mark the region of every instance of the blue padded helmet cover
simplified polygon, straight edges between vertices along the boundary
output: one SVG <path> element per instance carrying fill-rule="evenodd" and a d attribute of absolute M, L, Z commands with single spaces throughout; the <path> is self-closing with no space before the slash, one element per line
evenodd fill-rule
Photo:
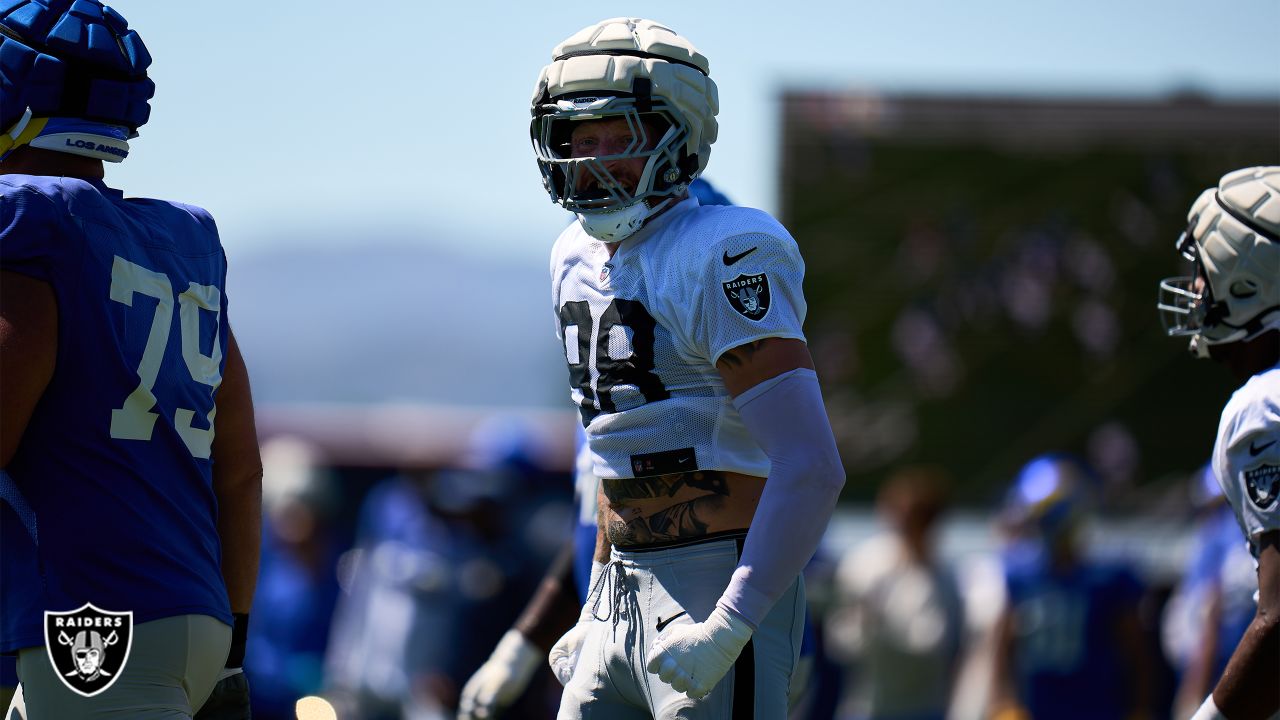
<path fill-rule="evenodd" d="M 0 133 L 18 123 L 29 107 L 34 118 L 53 117 L 72 118 L 127 128 L 131 136 L 147 121 L 155 88 L 146 71 L 152 60 L 140 37 L 119 13 L 95 0 L 0 0 Z"/>

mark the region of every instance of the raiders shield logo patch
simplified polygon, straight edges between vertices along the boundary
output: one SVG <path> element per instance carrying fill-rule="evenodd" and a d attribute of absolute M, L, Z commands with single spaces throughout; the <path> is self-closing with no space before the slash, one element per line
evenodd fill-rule
<path fill-rule="evenodd" d="M 766 315 L 771 303 L 768 279 L 766 274 L 757 274 L 753 275 L 740 275 L 732 280 L 722 283 L 725 294 L 731 306 L 739 313 L 750 320 L 757 321 L 762 320 Z"/>
<path fill-rule="evenodd" d="M 1242 473 L 1247 494 L 1255 506 L 1261 510 L 1267 510 L 1276 504 L 1277 498 L 1280 494 L 1280 466 L 1270 465 L 1261 465 L 1261 466 L 1247 470 Z"/>
<path fill-rule="evenodd" d="M 93 697 L 107 690 L 117 680 L 127 661 L 131 648 L 133 613 L 105 611 L 87 603 L 79 609 L 67 612 L 45 612 L 44 630 L 47 653 L 62 682 L 71 690 L 84 697 Z"/>

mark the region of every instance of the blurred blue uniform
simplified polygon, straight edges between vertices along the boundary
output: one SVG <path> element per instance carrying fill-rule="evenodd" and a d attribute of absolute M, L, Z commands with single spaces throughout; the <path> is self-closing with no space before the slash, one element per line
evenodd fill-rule
<path fill-rule="evenodd" d="M 1019 697 L 1034 720 L 1122 720 L 1132 706 L 1129 672 L 1117 647 L 1116 632 L 1121 616 L 1136 607 L 1144 588 L 1131 571 L 1123 565 L 1084 560 L 1070 569 L 1054 572 L 1046 555 L 1021 544 L 1006 556 L 1006 580 L 1009 604 L 1013 613 L 1016 661 L 1014 666 Z"/>
<path fill-rule="evenodd" d="M 1257 587 L 1254 565 L 1246 543 L 1241 536 L 1238 523 L 1230 506 L 1223 502 L 1205 521 L 1198 530 L 1184 582 L 1187 587 L 1193 588 L 1199 602 L 1208 602 L 1204 595 L 1210 587 L 1221 590 L 1220 616 L 1218 620 L 1217 640 L 1210 677 L 1216 679 L 1220 677 L 1229 659 L 1256 613 L 1253 597 Z"/>
<path fill-rule="evenodd" d="M 16 666 L 16 656 L 10 655 L 0 655 L 0 688 L 16 688 L 18 684 L 18 680 Z"/>
<path fill-rule="evenodd" d="M 0 555 L 0 652 L 44 644 L 43 610 L 72 611 L 89 602 L 107 611 L 132 611 L 134 624 L 182 614 L 206 614 L 230 625 L 232 620 L 221 572 L 210 456 L 215 391 L 221 379 L 228 338 L 225 286 L 226 262 L 214 222 L 204 210 L 175 203 L 125 197 L 95 180 L 9 175 L 0 177 L 0 268 L 33 277 L 52 285 L 59 308 L 57 368 L 0 483 L 5 505 L 0 534 L 5 552 Z"/>
<path fill-rule="evenodd" d="M 339 599 L 326 658 L 326 679 L 333 689 L 356 694 L 356 717 L 398 716 L 401 704 L 412 705 L 415 681 L 428 673 L 441 672 L 452 650 L 456 621 L 463 599 L 454 584 L 455 540 L 447 523 L 427 507 L 424 487 L 410 478 L 395 476 L 371 488 L 360 510 L 357 537 L 358 559 L 346 594 Z"/>
<path fill-rule="evenodd" d="M 332 694 L 351 706 L 338 710 L 341 717 L 431 717 L 451 701 L 441 682 L 458 687 L 476 669 L 521 608 L 509 598 L 531 595 L 548 558 L 536 556 L 521 515 L 544 500 L 535 495 L 538 479 L 523 473 L 524 483 L 512 482 L 500 467 L 497 472 L 440 471 L 428 477 L 396 476 L 380 482 L 370 490 L 360 510 L 354 571 L 335 612 L 326 661 L 326 678 Z"/>
<path fill-rule="evenodd" d="M 334 571 L 338 559 L 327 537 L 315 539 L 318 558 L 301 557 L 278 538 L 268 516 L 264 516 L 260 571 L 252 612 L 254 627 L 246 646 L 246 663 L 252 675 L 251 693 L 255 716 L 262 718 L 294 718 L 297 698 L 321 692 L 324 684 L 324 660 L 339 589 Z"/>
<path fill-rule="evenodd" d="M 592 491 L 589 486 L 595 478 L 585 473 L 586 468 L 580 467 L 575 470 L 575 506 L 577 510 L 574 531 L 574 580 L 580 602 L 585 603 L 589 593 L 589 584 L 597 533 L 597 527 L 595 511 L 596 501 L 595 496 L 589 496 Z M 581 460 L 586 441 L 585 431 L 580 423 L 575 423 L 575 458 Z"/>

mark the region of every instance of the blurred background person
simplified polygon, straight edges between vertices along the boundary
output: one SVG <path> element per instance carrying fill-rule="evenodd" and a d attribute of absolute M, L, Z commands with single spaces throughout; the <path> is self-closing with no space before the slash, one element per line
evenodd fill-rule
<path fill-rule="evenodd" d="M 453 521 L 446 513 L 448 506 L 463 509 L 471 502 L 442 496 L 451 491 L 441 487 L 435 471 L 411 471 L 391 477 L 371 489 L 361 508 L 350 575 L 333 620 L 332 638 L 327 655 L 326 683 L 341 717 L 425 719 L 446 717 L 451 691 L 446 666 L 454 646 L 454 626 L 461 613 L 464 597 L 459 586 L 458 568 L 479 550 L 474 529 Z"/>
<path fill-rule="evenodd" d="M 599 481 L 592 473 L 592 463 L 580 424 L 577 430 L 577 452 L 574 477 L 575 526 L 571 538 L 564 544 L 516 621 L 505 633 L 494 650 L 463 687 L 458 710 L 458 720 L 484 720 L 508 715 L 508 709 L 525 693 L 541 669 L 545 681 L 551 677 L 547 660 L 549 652 L 557 639 L 576 622 L 578 611 L 587 598 L 590 567 L 596 532 L 596 492 Z M 552 679 L 557 691 L 560 685 Z"/>
<path fill-rule="evenodd" d="M 421 720 L 452 717 L 462 686 L 515 619 L 522 606 L 511 599 L 530 596 L 542 573 L 565 538 L 572 511 L 560 501 L 562 480 L 541 468 L 532 435 L 500 418 L 477 429 L 454 469 L 408 469 L 379 482 L 366 494 L 357 523 L 355 546 L 348 558 L 326 658 L 326 693 L 342 718 Z M 517 717 L 544 716 L 541 697 L 532 696 L 512 709 Z"/>
<path fill-rule="evenodd" d="M 1144 589 L 1134 571 L 1123 562 L 1097 559 L 1087 554 L 1083 534 L 1097 482 L 1093 473 L 1078 460 L 1058 453 L 1036 457 L 1019 472 L 1007 501 L 1003 520 L 1012 540 L 1004 554 L 1007 603 L 996 627 L 994 684 L 990 715 L 997 720 L 1031 719 L 1036 720 L 1119 720 L 1146 717 L 1150 703 L 1150 660 L 1146 653 L 1138 606 Z"/>
<path fill-rule="evenodd" d="M 1220 678 L 1228 660 L 1256 612 L 1253 596 L 1257 589 L 1257 580 L 1248 546 L 1241 539 L 1239 527 L 1211 467 L 1206 465 L 1193 474 L 1188 484 L 1191 502 L 1196 514 L 1194 536 L 1183 575 L 1165 609 L 1162 626 L 1162 639 L 1166 655 L 1180 676 L 1173 714 L 1176 719 L 1189 718 Z"/>
<path fill-rule="evenodd" d="M 849 551 L 840 562 L 836 575 L 835 605 L 826 630 L 827 648 L 834 657 L 846 663 L 846 696 L 840 706 L 840 717 L 874 720 L 942 720 L 946 715 L 963 637 L 964 613 L 960 592 L 951 570 L 940 562 L 934 551 L 934 529 L 946 505 L 944 473 L 934 468 L 910 467 L 895 473 L 879 492 L 877 511 L 888 528 Z"/>
<path fill-rule="evenodd" d="M 255 624 L 249 635 L 246 654 L 252 676 L 251 695 L 257 720 L 292 720 L 295 716 L 295 703 L 299 698 L 318 693 L 323 688 L 323 662 L 338 593 L 337 564 L 340 549 L 333 522 L 339 500 L 333 476 L 321 463 L 317 451 L 304 441 L 282 436 L 265 443 L 262 450 L 264 467 L 263 494 L 264 515 L 261 563 L 254 609 Z"/>

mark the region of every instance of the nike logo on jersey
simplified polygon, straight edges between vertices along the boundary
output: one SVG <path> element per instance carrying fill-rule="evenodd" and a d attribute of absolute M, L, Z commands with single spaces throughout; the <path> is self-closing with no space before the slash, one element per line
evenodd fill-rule
<path fill-rule="evenodd" d="M 687 611 L 683 611 L 670 617 L 665 620 L 663 620 L 660 616 L 655 626 L 657 632 L 661 632 L 669 624 L 674 620 L 684 615 L 687 615 Z"/>
<path fill-rule="evenodd" d="M 754 252 L 758 249 L 758 246 L 739 254 L 733 255 L 728 254 L 727 250 L 725 251 L 722 259 L 725 266 L 730 266 Z"/>
<path fill-rule="evenodd" d="M 1250 444 L 1249 449 L 1250 457 L 1255 457 L 1259 455 L 1278 441 L 1272 441 L 1257 447 L 1252 441 Z"/>

